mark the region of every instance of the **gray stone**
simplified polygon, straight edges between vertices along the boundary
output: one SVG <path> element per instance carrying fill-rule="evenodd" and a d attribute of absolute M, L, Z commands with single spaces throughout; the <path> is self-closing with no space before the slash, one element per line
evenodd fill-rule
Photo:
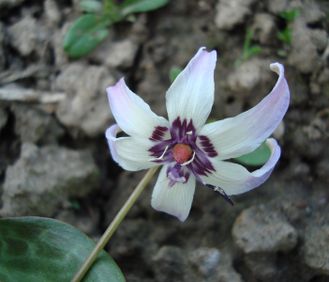
<path fill-rule="evenodd" d="M 199 248 L 194 250 L 190 253 L 188 257 L 190 261 L 198 270 L 202 275 L 206 277 L 211 275 L 218 267 L 218 265 L 220 260 L 221 254 L 219 250 L 215 248 L 210 248 L 202 247 L 204 248 Z"/>
<path fill-rule="evenodd" d="M 99 218 L 99 213 L 95 209 L 89 208 L 87 213 L 82 213 L 81 210 L 77 211 L 70 209 L 61 210 L 56 216 L 55 218 L 61 221 L 65 222 L 74 226 L 80 230 L 84 233 L 90 236 L 97 234 L 98 230 Z"/>
<path fill-rule="evenodd" d="M 326 15 L 325 13 L 315 1 L 305 1 L 302 6 L 302 14 L 307 24 L 310 24 L 318 22 L 322 20 Z"/>
<path fill-rule="evenodd" d="M 213 282 L 218 282 L 216 281 L 223 282 L 243 282 L 243 281 L 240 274 L 235 271 L 233 267 L 228 268 L 230 269 L 222 268 L 222 269 L 218 271 L 218 275 L 216 280 L 209 281 Z"/>
<path fill-rule="evenodd" d="M 192 272 L 189 266 L 187 261 L 187 257 L 183 249 L 175 246 L 162 246 L 152 259 L 155 265 L 155 269 L 154 267 L 156 277 L 156 281 L 160 282 L 175 281 L 198 281 L 192 276 Z"/>
<path fill-rule="evenodd" d="M 324 115 L 322 119 L 321 116 L 315 116 L 317 117 L 312 117 L 312 118 L 309 122 L 309 124 L 302 127 L 304 133 L 310 141 L 311 140 L 320 140 L 324 139 L 327 135 L 326 136 L 326 132 L 328 132 L 329 127 L 328 122 L 328 118 L 326 119 Z"/>
<path fill-rule="evenodd" d="M 244 18 L 251 13 L 251 6 L 256 0 L 220 0 L 217 5 L 216 9 L 215 22 L 216 26 L 220 29 L 224 29 L 228 30 L 233 28 L 236 25 L 243 22 Z"/>
<path fill-rule="evenodd" d="M 326 47 L 329 42 L 329 38 L 326 31 L 321 29 L 311 29 L 310 32 L 311 39 L 313 43 L 320 52 L 324 51 Z"/>
<path fill-rule="evenodd" d="M 288 57 L 288 62 L 295 67 L 302 73 L 310 73 L 316 69 L 319 65 L 320 61 L 317 52 L 317 46 L 313 43 L 311 33 L 304 22 L 300 16 L 294 22 L 292 26 L 293 27 L 292 40 L 291 50 Z"/>
<path fill-rule="evenodd" d="M 252 27 L 253 33 L 254 31 L 254 35 L 253 37 L 261 43 L 264 44 L 270 44 L 273 40 L 275 28 L 275 21 L 274 17 L 269 14 L 265 13 L 260 13 L 255 15 L 254 20 Z"/>
<path fill-rule="evenodd" d="M 284 121 L 281 121 L 280 123 L 273 133 L 273 136 L 275 139 L 282 140 L 285 133 L 285 125 Z"/>
<path fill-rule="evenodd" d="M 67 98 L 60 103 L 56 112 L 57 117 L 61 123 L 70 128 L 78 128 L 84 132 L 87 136 L 95 136 L 99 134 L 103 134 L 109 124 L 111 117 L 106 94 L 106 87 L 114 84 L 114 79 L 110 74 L 105 67 L 89 66 L 82 63 L 74 63 L 65 67 L 55 81 L 55 89 L 66 92 Z"/>
<path fill-rule="evenodd" d="M 308 164 L 306 163 L 305 163 L 299 159 L 296 160 L 291 162 L 291 171 L 292 175 L 300 177 L 301 180 L 304 177 L 309 175 L 310 173 L 310 168 Z M 295 165 L 292 165 L 293 164 Z"/>
<path fill-rule="evenodd" d="M 0 130 L 6 125 L 8 117 L 8 115 L 4 108 L 0 106 Z"/>
<path fill-rule="evenodd" d="M 68 22 L 64 24 L 60 30 L 55 30 L 50 40 L 51 40 L 53 47 L 54 50 L 55 64 L 57 67 L 61 68 L 69 62 L 68 56 L 66 54 L 63 47 L 63 42 L 65 34 L 67 33 L 69 29 L 72 24 L 72 22 Z"/>
<path fill-rule="evenodd" d="M 132 254 L 136 253 L 140 254 L 139 258 L 141 262 L 150 263 L 151 257 L 155 254 L 157 246 L 154 239 L 150 239 L 150 235 L 153 235 L 152 232 L 155 226 L 140 218 L 131 219 L 127 218 L 117 231 L 116 235 L 113 239 L 111 253 L 115 257 L 127 257 Z"/>
<path fill-rule="evenodd" d="M 314 270 L 319 273 L 324 274 L 329 274 L 329 225 L 323 225 L 321 226 L 313 226 L 306 229 L 304 233 L 304 243 L 302 249 L 302 258 L 307 265 Z"/>
<path fill-rule="evenodd" d="M 273 210 L 262 205 L 258 206 L 254 206 L 243 211 L 236 219 L 232 231 L 233 237 L 236 244 L 247 254 L 252 253 L 268 252 L 273 253 L 279 251 L 288 251 L 294 248 L 297 243 L 297 232 L 287 221 L 283 215 L 277 211 Z"/>
<path fill-rule="evenodd" d="M 318 163 L 317 162 L 316 169 L 316 173 L 321 180 L 327 183 L 329 183 L 329 158 L 325 158 Z"/>
<path fill-rule="evenodd" d="M 166 85 L 162 82 L 157 70 L 157 66 L 151 60 L 151 58 L 148 58 L 143 62 L 145 70 L 145 74 L 141 78 L 141 80 L 137 87 L 137 92 L 150 106 L 153 111 L 158 114 L 164 116 L 166 115 L 165 102 L 165 94 L 169 85 L 169 81 Z M 134 90 L 136 89 L 131 89 Z"/>
<path fill-rule="evenodd" d="M 321 104 L 329 97 L 329 69 L 324 66 L 323 66 L 313 73 L 310 82 L 309 81 L 310 86 L 310 90 L 312 95 L 317 98 L 318 103 Z M 324 62 L 328 60 L 329 58 L 329 37 L 328 39 L 328 44 L 321 57 L 321 60 Z"/>
<path fill-rule="evenodd" d="M 233 259 L 230 253 L 226 251 L 223 251 L 221 256 L 220 261 L 217 267 L 215 275 L 205 281 L 209 282 L 216 282 L 220 281 L 221 282 L 243 282 L 243 280 L 240 274 L 234 269 L 233 264 Z"/>
<path fill-rule="evenodd" d="M 323 92 L 321 93 L 327 94 L 327 97 L 329 97 L 329 69 L 327 68 L 326 68 L 319 74 L 318 79 L 318 83 L 319 83 L 321 87 Z M 328 43 L 328 47 L 327 48 L 329 52 L 329 41 Z"/>
<path fill-rule="evenodd" d="M 23 144 L 21 150 L 21 156 L 15 163 L 7 168 L 3 188 L 3 196 L 2 194 L 3 207 L 0 211 L 0 216 L 14 216 L 29 215 L 52 216 L 55 211 L 68 197 L 83 196 L 89 192 L 97 185 L 98 179 L 98 170 L 94 163 L 92 156 L 88 151 L 76 151 L 53 146 L 48 146 L 39 148 L 31 144 Z"/>
<path fill-rule="evenodd" d="M 288 0 L 274 0 L 276 1 L 271 0 L 267 0 L 268 10 L 273 13 L 276 14 L 278 14 L 288 9 Z"/>
<path fill-rule="evenodd" d="M 328 60 L 329 58 L 329 40 L 328 43 L 323 53 L 322 58 L 324 60 Z M 327 73 L 327 78 L 329 76 Z"/>
<path fill-rule="evenodd" d="M 245 261 L 246 265 L 256 279 L 258 279 L 261 281 L 278 281 L 277 277 L 276 277 L 279 271 L 276 265 L 276 256 L 272 254 L 268 255 L 269 254 L 265 254 L 261 253 L 263 254 L 249 254 L 249 255 L 245 257 Z"/>
<path fill-rule="evenodd" d="M 298 127 L 291 133 L 294 144 L 294 147 L 297 153 L 301 156 L 305 156 L 311 159 L 315 159 L 320 158 L 325 150 L 326 146 L 326 142 L 325 141 L 320 139 L 321 135 L 322 136 L 320 132 L 316 129 L 315 129 L 311 126 L 305 126 L 301 127 Z M 315 135 L 310 138 L 309 135 L 311 133 L 315 133 Z M 310 143 L 312 143 L 312 146 L 309 146 Z M 306 151 L 305 148 L 309 148 Z"/>
<path fill-rule="evenodd" d="M 118 180 L 115 185 L 111 185 L 111 196 L 106 204 L 105 208 L 106 212 L 105 224 L 109 224 L 113 219 L 123 204 L 128 198 L 135 188 L 136 186 L 142 178 L 145 172 L 128 172 L 124 171 L 119 175 Z M 129 216 L 134 217 L 138 214 L 141 208 L 141 203 L 146 209 L 150 209 L 150 198 L 145 195 L 144 197 L 140 197 L 139 202 L 138 200 L 129 213 Z"/>
<path fill-rule="evenodd" d="M 8 33 L 9 31 L 11 45 L 24 56 L 31 54 L 35 49 L 37 45 L 37 37 L 39 33 L 38 28 L 38 24 L 35 19 L 28 15 L 17 22 L 8 28 Z"/>
<path fill-rule="evenodd" d="M 193 269 L 196 269 L 200 277 L 200 278 L 193 281 L 216 282 L 242 282 L 241 276 L 234 270 L 233 265 L 233 260 L 231 255 L 229 251 L 225 250 L 221 251 L 215 248 L 201 247 L 188 252 L 189 261 Z"/>
<path fill-rule="evenodd" d="M 0 8 L 10 8 L 18 6 L 22 4 L 25 0 L 0 0 Z"/>
<path fill-rule="evenodd" d="M 96 49 L 94 53 L 92 54 L 92 58 L 96 60 L 96 62 L 104 64 L 109 67 L 114 68 L 127 68 L 131 67 L 134 61 L 137 52 L 138 46 L 134 41 L 128 38 L 118 41 L 113 42 L 113 38 L 108 38 L 100 47 Z"/>
<path fill-rule="evenodd" d="M 227 79 L 227 83 L 230 90 L 234 92 L 239 94 L 240 97 L 242 95 L 247 96 L 252 93 L 255 87 L 266 81 L 270 79 L 272 74 L 269 67 L 269 62 L 255 58 L 249 60 L 244 62 L 237 68 L 231 73 L 229 75 Z"/>
<path fill-rule="evenodd" d="M 53 116 L 50 115 L 39 109 L 29 105 L 23 104 L 13 104 L 10 109 L 14 112 L 15 118 L 15 131 L 18 136 L 20 136 L 22 143 L 36 143 L 41 141 L 43 143 L 56 143 L 57 139 L 64 134 L 64 130 L 60 126 Z"/>
<path fill-rule="evenodd" d="M 224 110 L 223 109 L 224 115 L 222 116 L 226 116 L 228 117 L 237 115 L 244 111 L 244 101 L 243 99 L 244 97 L 239 98 L 238 96 L 240 96 L 240 93 L 234 93 L 234 95 L 230 95 L 224 99 L 222 100 L 226 100 L 226 102 Z M 216 105 L 216 107 L 218 103 L 219 104 L 218 102 Z"/>
<path fill-rule="evenodd" d="M 0 24 L 0 45 L 2 45 L 4 41 L 4 27 L 1 21 Z"/>
<path fill-rule="evenodd" d="M 46 0 L 44 3 L 45 20 L 48 22 L 49 26 L 56 27 L 56 25 L 60 23 L 61 19 L 61 14 L 57 5 L 56 1 L 52 0 Z"/>
<path fill-rule="evenodd" d="M 5 64 L 4 45 L 3 47 L 4 37 L 4 28 L 2 23 L 0 21 L 0 71 L 4 68 Z"/>
<path fill-rule="evenodd" d="M 136 15 L 136 17 L 131 27 L 131 37 L 134 41 L 139 43 L 140 44 L 145 42 L 149 38 L 148 19 L 147 15 L 144 13 Z"/>

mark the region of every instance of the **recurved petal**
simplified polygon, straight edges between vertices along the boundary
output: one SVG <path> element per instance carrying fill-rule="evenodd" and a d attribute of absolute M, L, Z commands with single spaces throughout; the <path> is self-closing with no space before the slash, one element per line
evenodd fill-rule
<path fill-rule="evenodd" d="M 111 153 L 113 160 L 115 161 L 123 168 L 130 171 L 136 171 L 149 168 L 157 165 L 149 160 L 153 157 L 149 155 L 148 149 L 152 146 L 150 140 L 144 138 L 130 137 L 121 137 L 117 138 L 116 135 L 122 130 L 115 124 L 106 130 L 106 136 Z"/>
<path fill-rule="evenodd" d="M 138 96 L 129 89 L 125 83 L 123 78 L 113 86 L 107 88 L 107 93 L 110 107 L 113 115 L 117 123 L 122 130 L 129 135 L 138 137 L 142 137 L 149 138 L 152 134 L 153 130 L 158 126 L 168 126 L 168 121 L 162 117 L 157 116 L 156 114 L 152 112 L 148 104 L 146 103 Z"/>
<path fill-rule="evenodd" d="M 223 160 L 240 156 L 253 151 L 267 138 L 268 138 L 277 127 L 285 114 L 288 108 L 290 96 L 287 82 L 284 76 L 284 68 L 280 63 L 275 63 L 270 65 L 271 70 L 275 72 L 279 75 L 277 82 L 271 92 L 259 103 L 254 107 L 247 111 L 242 113 L 235 117 L 226 119 L 205 125 L 201 130 L 200 134 L 208 137 L 215 148 L 218 154 L 217 158 Z"/>
<path fill-rule="evenodd" d="M 178 183 L 171 187 L 169 185 L 169 180 L 167 176 L 167 166 L 163 166 L 161 170 L 153 191 L 151 203 L 152 207 L 157 210 L 167 213 L 176 217 L 181 221 L 185 221 L 189 214 L 191 207 L 194 194 L 196 181 L 194 176 L 191 174 L 186 184 L 176 182 Z"/>
<path fill-rule="evenodd" d="M 229 162 L 218 160 L 216 158 L 212 159 L 212 163 L 216 171 L 212 173 L 207 176 L 202 176 L 201 178 L 204 182 L 204 183 L 219 187 L 223 189 L 227 195 L 234 195 L 243 193 L 251 190 L 257 187 L 266 181 L 270 175 L 280 156 L 281 150 L 275 139 L 267 139 L 266 143 L 271 150 L 271 155 L 268 161 L 264 165 L 263 167 L 252 172 L 250 172 L 245 168 L 241 165 Z"/>
<path fill-rule="evenodd" d="M 214 100 L 214 72 L 217 56 L 216 51 L 208 52 L 204 48 L 200 48 L 196 55 L 191 60 L 183 71 L 177 77 L 167 92 L 166 97 L 167 110 L 170 123 L 171 123 L 179 116 L 182 121 L 185 117 L 188 120 L 193 119 L 193 123 L 197 129 L 199 128 L 204 124 L 210 113 Z"/>

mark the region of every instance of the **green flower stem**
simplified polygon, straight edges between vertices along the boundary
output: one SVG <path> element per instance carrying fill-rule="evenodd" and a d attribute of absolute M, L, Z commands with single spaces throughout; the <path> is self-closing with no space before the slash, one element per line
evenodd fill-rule
<path fill-rule="evenodd" d="M 112 236 L 129 211 L 140 195 L 152 178 L 156 171 L 157 171 L 158 167 L 155 167 L 148 170 L 148 171 L 132 193 L 128 199 L 120 210 L 104 233 L 91 253 L 72 280 L 72 282 L 80 282 L 94 262 L 97 257 L 99 253 L 105 246 Z"/>

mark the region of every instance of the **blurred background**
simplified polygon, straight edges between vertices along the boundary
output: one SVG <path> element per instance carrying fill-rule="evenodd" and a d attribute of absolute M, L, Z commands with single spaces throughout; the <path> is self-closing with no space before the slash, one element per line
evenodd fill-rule
<path fill-rule="evenodd" d="M 325 0 L 264 0 L 208 0 L 170 1 L 160 8 L 144 13 L 134 13 L 111 25 L 99 46 L 86 55 L 77 55 L 69 44 L 64 52 L 63 45 L 72 24 L 87 8 L 78 0 L 69 1 L 41 0 L 0 0 L 0 217 L 31 215 L 52 217 L 72 224 L 96 240 L 100 236 L 145 172 L 130 173 L 123 171 L 111 160 L 104 133 L 114 121 L 109 109 L 105 89 L 123 76 L 131 88 L 148 102 L 157 114 L 165 115 L 165 92 L 170 84 L 170 74 L 174 68 L 183 68 L 200 46 L 218 50 L 219 58 L 215 74 L 216 100 L 210 119 L 219 119 L 237 114 L 253 106 L 271 90 L 277 78 L 269 69 L 269 63 L 277 61 L 284 64 L 291 93 L 291 104 L 288 112 L 275 134 L 282 147 L 282 157 L 270 179 L 261 187 L 244 195 L 234 197 L 233 207 L 212 191 L 198 186 L 189 219 L 183 224 L 171 216 L 154 211 L 150 205 L 151 185 L 142 195 L 110 242 L 108 249 L 125 274 L 128 281 L 213 281 L 228 282 L 283 281 L 320 282 L 329 281 L 329 66 L 329 2 Z M 124 1 L 117 1 L 120 6 Z"/>

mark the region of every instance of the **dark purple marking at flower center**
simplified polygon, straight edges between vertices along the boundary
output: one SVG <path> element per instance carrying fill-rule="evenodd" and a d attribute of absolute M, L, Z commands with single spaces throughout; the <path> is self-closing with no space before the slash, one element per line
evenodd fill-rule
<path fill-rule="evenodd" d="M 209 157 L 216 157 L 218 154 L 213 145 L 208 137 L 203 135 L 199 135 L 198 138 L 199 138 L 202 149 L 204 150 Z"/>
<path fill-rule="evenodd" d="M 190 174 L 187 169 L 185 169 L 178 164 L 176 164 L 172 166 L 168 166 L 167 172 L 167 176 L 169 179 L 169 185 L 170 187 L 174 186 L 174 184 L 178 182 L 181 183 L 185 183 L 188 181 Z"/>
<path fill-rule="evenodd" d="M 168 128 L 167 127 L 157 126 L 152 133 L 152 135 L 149 139 L 149 140 L 154 141 L 162 141 L 165 135 L 166 131 L 168 131 Z"/>
<path fill-rule="evenodd" d="M 199 181 L 201 176 L 204 176 L 215 171 L 215 170 L 209 158 L 219 155 L 208 137 L 202 135 L 198 136 L 192 120 L 188 121 L 185 118 L 182 122 L 179 116 L 178 118 L 174 120 L 169 130 L 170 135 L 166 134 L 169 128 L 159 126 L 155 128 L 150 138 L 149 139 L 156 143 L 149 150 L 150 154 L 153 158 L 152 161 L 159 163 L 167 163 L 172 165 L 168 165 L 167 175 L 170 180 L 170 185 L 173 186 L 176 182 L 180 182 L 184 183 L 188 181 L 189 174 L 193 173 Z"/>

